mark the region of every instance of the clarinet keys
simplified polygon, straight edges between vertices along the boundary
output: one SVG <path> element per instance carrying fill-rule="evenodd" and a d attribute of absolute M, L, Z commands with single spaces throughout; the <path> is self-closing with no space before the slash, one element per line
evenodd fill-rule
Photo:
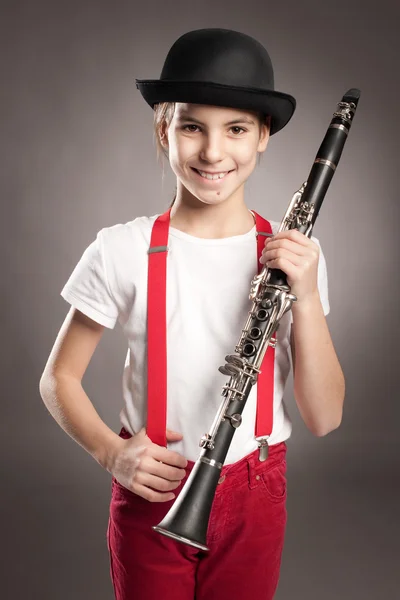
<path fill-rule="evenodd" d="M 242 374 L 244 367 L 244 363 L 243 359 L 239 356 L 235 355 L 228 355 L 224 358 L 228 364 L 226 364 L 218 369 L 222 374 L 232 376 L 234 377 Z"/>
<path fill-rule="evenodd" d="M 237 428 L 241 425 L 242 421 L 242 417 L 240 414 L 236 413 L 237 414 L 229 415 L 225 414 L 224 417 L 224 419 L 228 419 L 230 422 L 233 428 Z"/>
<path fill-rule="evenodd" d="M 203 448 L 210 449 L 214 449 L 214 445 L 212 436 L 208 433 L 207 433 L 203 435 L 199 443 L 199 446 Z"/>
<path fill-rule="evenodd" d="M 269 342 L 269 346 L 273 347 L 271 348 L 276 348 L 277 340 L 277 338 L 275 337 L 271 337 Z"/>

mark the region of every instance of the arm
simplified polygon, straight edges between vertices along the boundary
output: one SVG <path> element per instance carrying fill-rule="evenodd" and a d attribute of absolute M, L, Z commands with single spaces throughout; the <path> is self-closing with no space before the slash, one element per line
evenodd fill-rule
<path fill-rule="evenodd" d="M 98 463 L 107 471 L 114 451 L 124 441 L 102 421 L 83 388 L 81 382 L 88 365 L 104 331 L 104 327 L 75 309 L 71 309 L 60 330 L 46 365 L 40 381 L 40 394 L 49 412 L 65 432 L 95 458 Z"/>
<path fill-rule="evenodd" d="M 318 436 L 323 436 L 339 426 L 341 422 L 345 389 L 344 377 L 331 339 L 320 298 L 318 286 L 318 268 L 320 252 L 318 244 L 295 229 L 281 232 L 266 240 L 261 261 L 272 268 L 279 268 L 286 273 L 288 282 L 297 299 L 292 306 L 293 324 L 291 334 L 291 342 L 294 376 L 294 392 L 297 405 L 304 421 L 311 432 Z"/>
<path fill-rule="evenodd" d="M 292 306 L 293 321 L 291 333 L 291 345 L 294 380 L 294 391 L 295 399 L 301 415 L 308 428 L 317 436 L 322 436 L 339 427 L 342 417 L 345 389 L 345 380 L 332 341 L 320 299 L 318 294 L 306 303 L 297 305 L 296 301 Z"/>

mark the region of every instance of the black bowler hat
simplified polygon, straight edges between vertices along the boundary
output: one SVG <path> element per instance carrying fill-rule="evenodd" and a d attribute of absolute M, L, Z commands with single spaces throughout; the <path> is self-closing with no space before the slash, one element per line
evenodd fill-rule
<path fill-rule="evenodd" d="M 159 80 L 144 80 L 136 79 L 136 86 L 148 104 L 153 108 L 156 103 L 165 102 L 176 102 L 215 105 L 258 111 L 271 116 L 271 135 L 277 132 L 287 124 L 293 115 L 296 105 L 296 99 L 288 94 L 275 91 L 273 67 L 268 53 L 261 43 L 246 34 L 221 28 L 193 30 L 181 36 L 171 47 L 166 58 Z"/>

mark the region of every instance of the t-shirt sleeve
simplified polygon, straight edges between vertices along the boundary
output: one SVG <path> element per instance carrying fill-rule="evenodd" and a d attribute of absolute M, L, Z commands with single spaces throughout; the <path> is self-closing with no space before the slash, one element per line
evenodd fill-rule
<path fill-rule="evenodd" d="M 320 244 L 319 240 L 313 236 L 311 238 L 319 247 L 320 251 L 319 255 L 318 272 L 318 288 L 323 309 L 324 315 L 328 315 L 330 311 L 330 307 L 328 293 L 328 281 L 326 261 Z M 292 310 L 290 312 L 290 322 L 293 322 Z"/>
<path fill-rule="evenodd" d="M 63 288 L 60 294 L 66 301 L 90 318 L 102 325 L 113 330 L 118 317 L 118 309 L 110 288 L 107 275 L 102 231 L 99 231 L 95 239 L 86 249 Z"/>

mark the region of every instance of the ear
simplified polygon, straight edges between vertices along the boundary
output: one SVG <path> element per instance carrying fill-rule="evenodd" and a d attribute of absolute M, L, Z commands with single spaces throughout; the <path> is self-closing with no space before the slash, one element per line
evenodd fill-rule
<path fill-rule="evenodd" d="M 262 153 L 266 150 L 268 143 L 270 135 L 270 125 L 271 119 L 269 116 L 268 119 L 267 123 L 263 123 L 261 127 L 260 136 L 258 145 L 257 150 L 257 152 Z"/>
<path fill-rule="evenodd" d="M 269 131 L 267 127 L 263 125 L 263 130 L 260 136 L 260 138 L 257 149 L 257 152 L 262 153 L 266 150 L 268 144 L 269 138 Z"/>
<path fill-rule="evenodd" d="M 168 149 L 168 128 L 165 120 L 164 120 L 160 128 L 160 142 L 162 146 L 166 149 Z"/>

